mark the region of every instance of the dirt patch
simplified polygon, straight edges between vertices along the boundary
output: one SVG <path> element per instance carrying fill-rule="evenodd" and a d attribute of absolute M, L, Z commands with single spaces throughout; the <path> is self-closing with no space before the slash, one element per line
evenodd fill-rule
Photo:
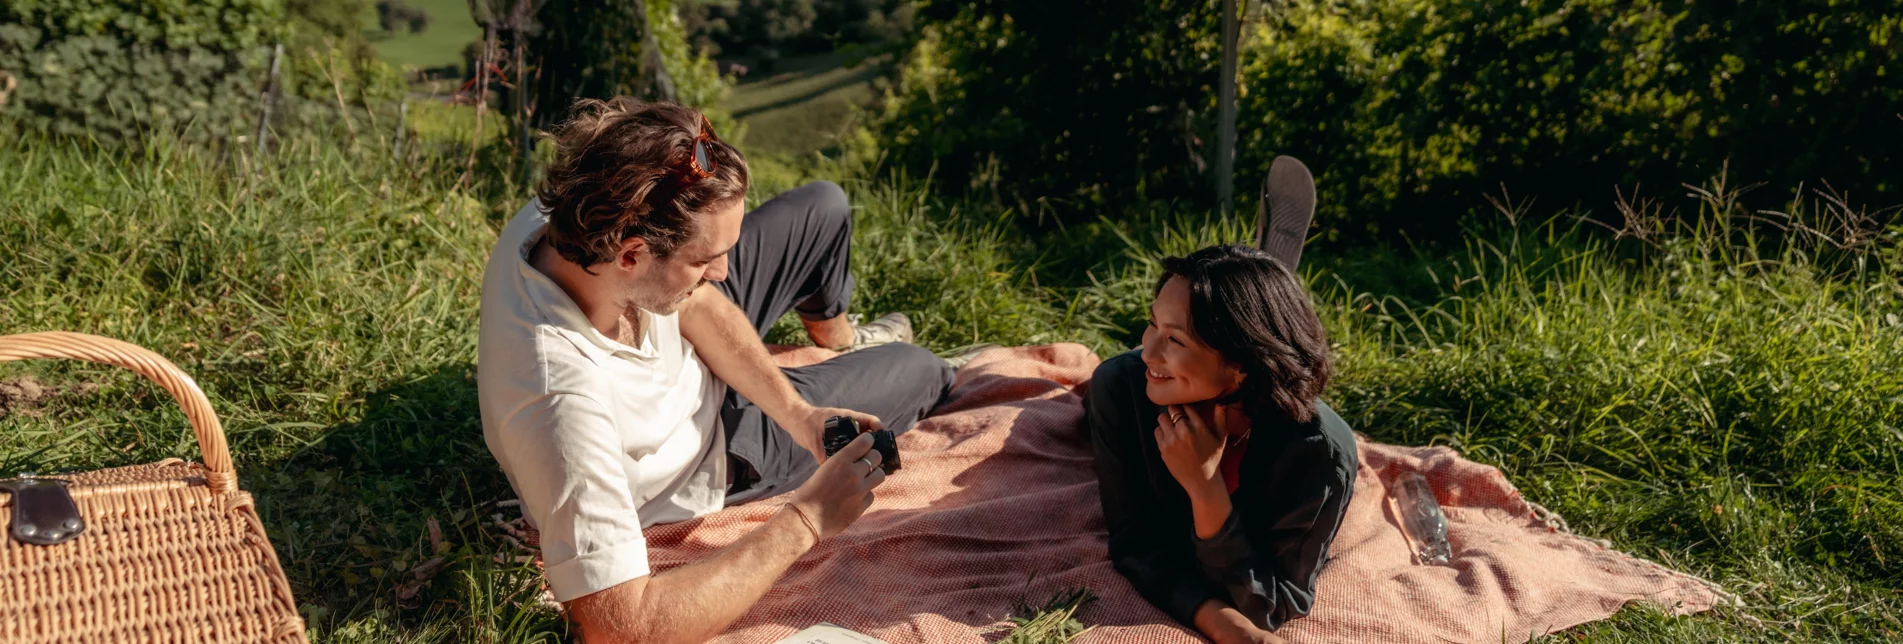
<path fill-rule="evenodd" d="M 12 379 L 0 380 L 0 416 L 18 412 L 24 412 L 38 406 L 53 395 L 53 391 L 30 377 L 21 377 Z"/>

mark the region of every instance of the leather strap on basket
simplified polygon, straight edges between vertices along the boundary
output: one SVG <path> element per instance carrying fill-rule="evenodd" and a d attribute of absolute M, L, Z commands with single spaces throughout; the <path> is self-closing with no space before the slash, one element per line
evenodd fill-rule
<path fill-rule="evenodd" d="M 39 332 L 0 337 L 0 362 L 48 358 L 74 359 L 122 367 L 136 372 L 160 385 L 175 399 L 192 425 L 207 472 L 207 483 L 212 493 L 223 493 L 236 489 L 236 476 L 228 445 L 220 422 L 206 397 L 191 378 L 166 359 L 142 347 L 110 338 L 71 332 Z"/>

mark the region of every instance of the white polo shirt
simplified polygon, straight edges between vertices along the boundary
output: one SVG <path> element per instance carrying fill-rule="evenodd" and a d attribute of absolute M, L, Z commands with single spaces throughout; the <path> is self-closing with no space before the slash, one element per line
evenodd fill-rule
<path fill-rule="evenodd" d="M 711 375 L 680 333 L 678 316 L 642 312 L 640 346 L 626 346 L 596 331 L 566 292 L 528 263 L 528 255 L 549 224 L 533 200 L 503 230 L 487 264 L 482 287 L 478 383 L 485 442 L 523 502 L 524 513 L 539 530 L 547 581 L 557 601 L 569 601 L 650 573 L 642 528 L 659 523 L 677 522 L 720 510 L 724 502 L 727 459 L 717 413 L 726 387 Z"/>

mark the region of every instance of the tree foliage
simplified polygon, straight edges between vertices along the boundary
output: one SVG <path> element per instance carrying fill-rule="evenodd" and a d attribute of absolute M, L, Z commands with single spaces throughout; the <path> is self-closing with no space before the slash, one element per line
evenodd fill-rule
<path fill-rule="evenodd" d="M 693 107 L 709 108 L 722 97 L 728 87 L 709 58 L 687 45 L 687 37 L 672 0 L 550 0 L 534 14 L 535 25 L 529 33 L 528 56 L 532 70 L 537 123 L 544 124 L 560 120 L 576 99 L 630 95 L 650 99 L 669 98 Z M 659 73 L 666 75 L 667 92 L 660 91 Z M 652 56 L 646 49 L 652 31 Z"/>
<path fill-rule="evenodd" d="M 1250 187 L 1277 153 L 1302 157 L 1317 171 L 1323 194 L 1323 221 L 1350 232 L 1387 231 L 1444 225 L 1503 189 L 1556 203 L 1606 203 L 1615 186 L 1669 189 L 1727 171 L 1739 183 L 1769 182 L 1780 201 L 1795 187 L 1826 181 L 1862 200 L 1890 204 L 1903 196 L 1903 102 L 1903 4 L 1893 0 L 1798 0 L 1780 3 L 1582 0 L 1294 0 L 1273 13 L 1250 17 L 1242 56 L 1238 185 Z M 1011 200 L 1047 198 L 1069 217 L 1086 218 L 1127 199 L 1168 199 L 1209 206 L 1218 21 L 1210 2 L 1086 0 L 1079 6 L 1012 0 L 925 4 L 922 30 L 878 131 L 898 163 Z"/>
<path fill-rule="evenodd" d="M 1496 3 L 1473 0 L 1413 0 L 1401 2 L 1296 4 L 1285 22 L 1261 31 L 1242 72 L 1251 92 L 1244 100 L 1244 167 L 1264 170 L 1273 153 L 1292 153 L 1314 160 L 1339 214 L 1351 213 L 1362 227 L 1398 227 L 1414 216 L 1463 212 L 1504 189 L 1555 203 L 1607 203 L 1616 189 L 1678 192 L 1678 186 L 1726 173 L 1737 183 L 1766 183 L 1765 205 L 1779 204 L 1798 187 L 1828 183 L 1862 201 L 1889 205 L 1903 199 L 1903 87 L 1894 75 L 1903 69 L 1903 2 L 1806 0 L 1777 3 L 1581 0 Z"/>
<path fill-rule="evenodd" d="M 919 11 L 925 29 L 902 69 L 897 92 L 886 107 L 881 132 L 896 160 L 914 169 L 935 168 L 938 177 L 998 196 L 1081 204 L 1120 198 L 1157 198 L 1186 194 L 1203 184 L 1203 140 L 1214 106 L 1219 15 L 1203 0 L 1084 0 L 1067 4 L 1003 0 L 980 0 L 973 2 L 926 2 Z"/>

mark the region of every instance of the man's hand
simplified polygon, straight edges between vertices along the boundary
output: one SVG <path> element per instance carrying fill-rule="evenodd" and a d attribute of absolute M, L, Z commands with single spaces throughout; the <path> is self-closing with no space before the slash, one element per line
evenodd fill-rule
<path fill-rule="evenodd" d="M 879 467 L 882 455 L 872 449 L 872 437 L 862 434 L 829 459 L 825 460 L 811 478 L 793 493 L 790 503 L 812 521 L 820 539 L 835 536 L 860 517 L 875 499 L 871 490 L 885 481 L 886 475 Z"/>
<path fill-rule="evenodd" d="M 875 416 L 861 412 L 842 408 L 814 407 L 808 405 L 795 412 L 795 417 L 781 421 L 781 425 L 796 442 L 814 455 L 816 460 L 822 463 L 827 461 L 823 443 L 825 422 L 834 416 L 846 416 L 856 420 L 862 433 L 874 431 L 884 428 L 881 420 Z"/>

